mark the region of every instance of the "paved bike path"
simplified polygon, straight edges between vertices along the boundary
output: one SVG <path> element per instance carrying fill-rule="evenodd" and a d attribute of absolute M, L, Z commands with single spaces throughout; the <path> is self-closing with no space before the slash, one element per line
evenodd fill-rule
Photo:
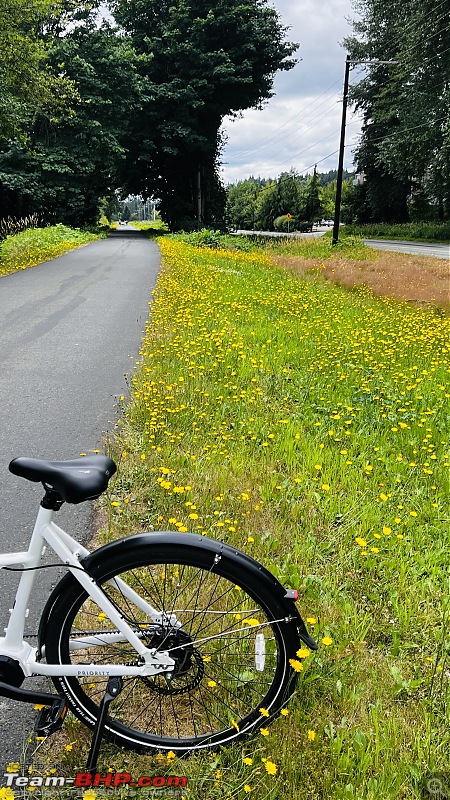
<path fill-rule="evenodd" d="M 118 398 L 127 392 L 127 378 L 137 361 L 149 304 L 160 264 L 159 249 L 139 232 L 128 229 L 33 268 L 0 278 L 0 504 L 0 548 L 3 552 L 20 550 L 26 547 L 42 493 L 41 486 L 13 476 L 8 470 L 9 460 L 20 455 L 52 459 L 68 459 L 100 447 L 103 434 L 112 428 L 119 415 Z M 2 733 L 0 740 L 0 777 L 7 762 L 19 760 L 35 714 L 31 707 L 0 698 Z M 86 540 L 92 513 L 91 503 L 78 506 L 64 506 L 56 521 L 81 540 Z M 57 578 L 53 570 L 40 571 L 26 632 L 35 633 L 40 610 Z M 11 591 L 16 582 L 12 573 L 0 572 L 0 629 L 2 633 L 8 618 Z"/>

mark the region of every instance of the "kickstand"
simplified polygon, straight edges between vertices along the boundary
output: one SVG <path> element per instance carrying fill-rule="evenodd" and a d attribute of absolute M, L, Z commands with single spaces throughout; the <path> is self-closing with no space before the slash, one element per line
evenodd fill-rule
<path fill-rule="evenodd" d="M 97 761 L 103 735 L 107 713 L 110 704 L 120 693 L 123 687 L 123 682 L 121 676 L 110 676 L 108 682 L 105 694 L 99 706 L 99 712 L 93 734 L 86 771 L 94 776 L 97 770 Z"/>

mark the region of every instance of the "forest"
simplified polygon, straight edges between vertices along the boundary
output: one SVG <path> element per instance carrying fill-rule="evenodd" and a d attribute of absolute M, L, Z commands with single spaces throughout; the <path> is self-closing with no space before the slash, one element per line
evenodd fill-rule
<path fill-rule="evenodd" d="M 318 173 L 315 169 L 312 175 L 299 175 L 292 169 L 289 173 L 282 173 L 276 180 L 256 178 L 252 177 L 227 187 L 226 220 L 228 227 L 236 229 L 275 231 L 279 232 L 310 230 L 312 224 L 324 218 L 329 221 L 334 218 L 337 172 Z M 343 195 L 341 218 L 344 222 L 351 222 L 355 216 L 352 202 L 354 195 L 354 174 L 344 170 Z"/>

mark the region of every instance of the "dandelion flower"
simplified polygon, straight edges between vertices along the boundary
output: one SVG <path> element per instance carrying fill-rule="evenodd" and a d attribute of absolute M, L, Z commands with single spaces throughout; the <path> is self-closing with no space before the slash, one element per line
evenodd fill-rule
<path fill-rule="evenodd" d="M 366 540 L 360 537 L 356 537 L 355 542 L 361 547 L 366 547 L 367 545 L 367 544 Z"/>
<path fill-rule="evenodd" d="M 0 788 L 0 798 L 3 800 L 14 800 L 15 796 L 14 792 L 8 787 L 4 787 Z"/>
<path fill-rule="evenodd" d="M 328 646 L 332 644 L 333 643 L 333 639 L 331 637 L 327 636 L 326 636 L 322 638 L 321 642 L 326 646 Z"/>

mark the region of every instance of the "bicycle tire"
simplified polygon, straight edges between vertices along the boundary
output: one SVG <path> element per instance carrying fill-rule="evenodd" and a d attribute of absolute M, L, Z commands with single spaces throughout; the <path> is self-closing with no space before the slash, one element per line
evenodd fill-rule
<path fill-rule="evenodd" d="M 156 646 L 178 658 L 176 671 L 172 677 L 158 676 L 142 678 L 124 677 L 124 689 L 110 707 L 105 727 L 105 738 L 131 750 L 184 753 L 230 745 L 268 724 L 284 706 L 295 689 L 298 676 L 290 664 L 300 645 L 299 630 L 303 625 L 293 602 L 285 597 L 285 590 L 267 570 L 248 556 L 222 543 L 200 536 L 167 532 L 159 532 L 128 537 L 98 549 L 82 562 L 86 569 L 140 633 L 149 625 L 147 646 Z M 127 642 L 103 645 L 87 653 L 86 649 L 70 652 L 70 642 L 82 634 L 113 630 L 109 619 L 103 620 L 96 605 L 72 575 L 67 575 L 54 591 L 42 636 L 47 663 L 135 663 L 136 653 Z M 93 728 L 98 714 L 98 705 L 106 689 L 107 677 L 54 677 L 53 682 L 74 714 L 88 727 Z M 182 626 L 182 634 L 170 625 L 155 626 L 110 584 L 115 577 L 120 577 L 169 617 L 174 613 Z"/>

